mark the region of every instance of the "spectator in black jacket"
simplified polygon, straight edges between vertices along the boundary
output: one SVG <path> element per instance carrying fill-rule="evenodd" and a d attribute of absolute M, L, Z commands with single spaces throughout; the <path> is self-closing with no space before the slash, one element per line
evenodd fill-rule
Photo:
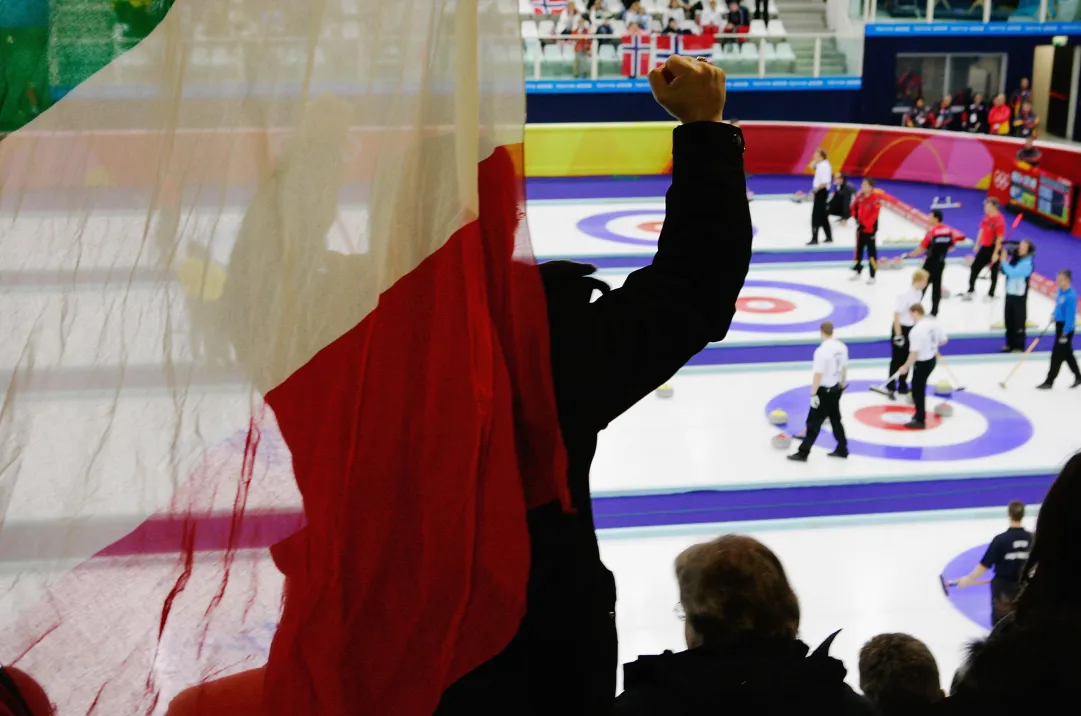
<path fill-rule="evenodd" d="M 748 536 L 730 535 L 690 547 L 676 558 L 675 569 L 685 624 L 686 651 L 643 657 L 625 666 L 624 693 L 616 700 L 616 716 L 682 716 L 756 714 L 782 715 L 807 713 L 837 716 L 875 715 L 875 709 L 845 683 L 846 668 L 827 653 L 833 637 L 808 656 L 809 648 L 797 638 L 800 616 L 799 603 L 774 552 Z"/>
<path fill-rule="evenodd" d="M 935 113 L 934 122 L 935 126 L 940 130 L 953 131 L 957 130 L 957 125 L 956 116 L 952 109 L 952 96 L 948 94 L 943 97 L 938 106 Z"/>
<path fill-rule="evenodd" d="M 848 183 L 844 174 L 838 172 L 834 177 L 834 193 L 829 199 L 827 205 L 827 211 L 828 215 L 840 217 L 840 224 L 845 225 L 851 216 L 851 207 L 853 198 L 855 193 L 853 187 Z"/>
<path fill-rule="evenodd" d="M 903 119 L 903 126 L 910 128 L 933 128 L 933 118 L 930 111 L 926 107 L 925 100 L 921 97 L 917 97 L 913 107 L 910 111 L 906 113 Z"/>
<path fill-rule="evenodd" d="M 972 98 L 971 102 L 966 109 L 964 114 L 963 127 L 964 131 L 972 133 L 987 133 L 987 108 L 982 93 L 975 93 Z"/>
<path fill-rule="evenodd" d="M 859 659 L 860 689 L 868 700 L 877 707 L 882 716 L 921 716 L 930 712 L 933 706 L 944 699 L 937 663 L 927 646 L 919 640 L 907 634 L 891 633 L 877 635 L 862 646 Z"/>
<path fill-rule="evenodd" d="M 971 644 L 967 661 L 958 672 L 948 701 L 949 713 L 967 716 L 1015 716 L 1020 713 L 1043 714 L 1069 713 L 1077 692 L 1077 676 L 1081 671 L 1081 520 L 1076 519 L 1081 510 L 1081 456 L 1079 452 L 1068 461 L 1044 498 L 1029 559 L 1022 573 L 1020 591 L 1011 614 L 997 624 L 988 638 Z"/>
<path fill-rule="evenodd" d="M 709 64 L 676 55 L 648 75 L 655 98 L 683 124 L 674 131 L 672 185 L 666 196 L 666 217 L 652 264 L 631 274 L 621 288 L 611 291 L 591 275 L 593 267 L 564 262 L 541 266 L 548 302 L 553 375 L 560 426 L 567 452 L 569 486 L 575 513 L 565 515 L 557 502 L 532 511 L 528 517 L 532 547 L 527 613 L 514 640 L 499 655 L 458 681 L 446 693 L 436 714 L 512 714 L 516 716 L 604 716 L 612 711 L 616 681 L 615 581 L 600 559 L 590 499 L 589 473 L 600 430 L 664 382 L 710 342 L 724 339 L 735 312 L 735 303 L 750 265 L 752 232 L 743 166 L 743 134 L 736 128 L 721 122 L 725 98 L 725 73 Z M 590 296 L 599 288 L 605 295 L 591 303 Z"/>

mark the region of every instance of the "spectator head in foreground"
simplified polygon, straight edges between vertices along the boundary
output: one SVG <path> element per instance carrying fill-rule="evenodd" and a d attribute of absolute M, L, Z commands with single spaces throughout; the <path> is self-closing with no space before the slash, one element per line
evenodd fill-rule
<path fill-rule="evenodd" d="M 772 551 L 750 536 L 728 535 L 687 548 L 675 559 L 675 573 L 685 619 L 686 651 L 641 657 L 625 666 L 624 691 L 616 701 L 615 716 L 698 716 L 702 714 L 780 714 L 811 713 L 835 716 L 872 716 L 874 708 L 845 683 L 846 669 L 840 661 L 827 655 L 832 638 L 813 652 L 798 637 L 801 608 L 780 561 Z"/>
<path fill-rule="evenodd" d="M 680 594 L 680 602 L 686 619 L 685 634 L 688 647 L 693 648 L 706 644 L 717 645 L 795 639 L 798 632 L 800 614 L 798 601 L 788 582 L 784 569 L 776 555 L 758 541 L 746 536 L 728 535 L 711 541 L 692 546 L 678 556 L 674 565 Z"/>
<path fill-rule="evenodd" d="M 883 716 L 916 716 L 928 710 L 945 696 L 942 690 L 937 664 L 931 652 L 923 642 L 909 635 L 900 633 L 889 633 L 876 636 L 862 646 L 859 657 L 860 688 L 868 700 L 877 707 Z"/>
<path fill-rule="evenodd" d="M 1016 604 L 1016 614 L 1019 619 L 1044 607 L 1068 606 L 1081 612 L 1081 519 L 1077 519 L 1081 512 L 1081 452 L 1069 460 L 1049 490 L 1041 507 L 1029 560 L 1021 578 L 1020 591 Z"/>

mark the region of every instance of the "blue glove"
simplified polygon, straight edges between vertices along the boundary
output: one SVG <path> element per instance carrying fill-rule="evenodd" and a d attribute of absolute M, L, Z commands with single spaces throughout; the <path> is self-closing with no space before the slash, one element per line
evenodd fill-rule
<path fill-rule="evenodd" d="M 820 405 L 820 399 L 817 394 L 810 397 L 810 405 L 812 409 L 817 409 Z"/>

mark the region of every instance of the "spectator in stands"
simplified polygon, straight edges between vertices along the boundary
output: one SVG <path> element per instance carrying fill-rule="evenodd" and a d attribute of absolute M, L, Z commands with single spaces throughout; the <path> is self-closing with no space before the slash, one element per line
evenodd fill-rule
<path fill-rule="evenodd" d="M 592 7 L 592 18 L 594 22 L 604 19 L 621 17 L 625 13 L 625 8 L 622 0 L 597 0 Z"/>
<path fill-rule="evenodd" d="M 954 131 L 957 129 L 957 125 L 956 116 L 953 111 L 952 106 L 952 96 L 948 94 L 941 99 L 934 116 L 934 121 L 935 127 L 941 130 Z"/>
<path fill-rule="evenodd" d="M 1043 500 L 1030 556 L 1021 577 L 1020 590 L 1013 613 L 998 624 L 988 638 L 970 644 L 967 660 L 955 677 L 949 700 L 949 713 L 978 716 L 1005 714 L 1045 714 L 1068 713 L 1077 692 L 1077 676 L 1081 668 L 1081 521 L 1076 516 L 1081 513 L 1081 456 L 1081 452 L 1069 459 Z"/>
<path fill-rule="evenodd" d="M 1033 110 L 1031 102 L 1026 101 L 1021 104 L 1020 112 L 1016 113 L 1013 120 L 1013 127 L 1014 135 L 1022 138 L 1033 137 L 1036 135 L 1039 119 Z"/>
<path fill-rule="evenodd" d="M 1006 98 L 1004 94 L 995 95 L 991 108 L 988 113 L 987 120 L 989 133 L 993 135 L 1008 135 L 1010 131 L 1010 127 L 1011 111 L 1006 102 Z"/>
<path fill-rule="evenodd" d="M 987 109 L 985 104 L 983 95 L 980 93 L 975 93 L 972 98 L 971 102 L 966 109 L 964 114 L 963 125 L 964 131 L 971 133 L 987 133 Z"/>
<path fill-rule="evenodd" d="M 662 34 L 693 34 L 691 30 L 683 28 L 680 25 L 674 17 L 668 19 L 667 26 L 663 29 Z"/>
<path fill-rule="evenodd" d="M 580 19 L 586 18 L 578 9 L 574 2 L 570 2 L 564 12 L 560 14 L 556 26 L 556 34 L 561 35 L 570 35 L 578 27 Z"/>
<path fill-rule="evenodd" d="M 1026 137 L 1024 145 L 1016 154 L 1016 161 L 1023 162 L 1033 167 L 1037 167 L 1042 159 L 1042 152 L 1034 146 L 1034 136 L 1030 135 Z"/>
<path fill-rule="evenodd" d="M 1021 110 L 1022 106 L 1025 102 L 1031 102 L 1032 98 L 1032 93 L 1030 89 L 1029 78 L 1021 78 L 1019 89 L 1011 94 L 1009 105 L 1014 115 L 1018 114 Z"/>
<path fill-rule="evenodd" d="M 768 27 L 769 19 L 769 0 L 755 0 L 755 4 L 754 19 L 761 19 L 766 27 Z"/>
<path fill-rule="evenodd" d="M 889 633 L 877 635 L 862 646 L 859 657 L 859 670 L 860 688 L 866 698 L 878 709 L 882 716 L 918 716 L 930 712 L 933 706 L 944 698 L 937 664 L 927 645 L 910 635 L 899 633 Z"/>
<path fill-rule="evenodd" d="M 728 5 L 729 9 L 724 30 L 725 33 L 734 34 L 744 34 L 750 31 L 750 15 L 746 8 L 743 7 L 738 0 L 729 0 Z"/>
<path fill-rule="evenodd" d="M 666 28 L 670 27 L 673 19 L 678 29 L 687 18 L 686 12 L 683 5 L 680 0 L 670 0 L 668 8 L 664 12 L 662 16 L 662 23 Z"/>
<path fill-rule="evenodd" d="M 624 15 L 624 21 L 628 27 L 628 34 L 633 35 L 637 33 L 630 31 L 630 25 L 634 24 L 643 31 L 648 33 L 651 23 L 651 16 L 644 12 L 640 3 L 635 1 L 626 12 Z"/>
<path fill-rule="evenodd" d="M 728 535 L 687 548 L 674 562 L 684 620 L 687 651 L 642 657 L 624 667 L 624 692 L 616 701 L 615 716 L 699 716 L 703 714 L 783 714 L 818 713 L 836 716 L 875 714 L 873 707 L 844 683 L 846 671 L 841 662 L 827 655 L 833 636 L 813 653 L 798 638 L 800 606 L 776 555 L 755 539 L 740 535 Z"/>
<path fill-rule="evenodd" d="M 846 225 L 848 220 L 851 216 L 851 206 L 854 193 L 852 186 L 848 183 L 844 174 L 839 172 L 834 177 L 834 194 L 828 199 L 827 208 L 828 215 L 841 217 L 840 225 Z"/>
<path fill-rule="evenodd" d="M 716 35 L 727 22 L 727 12 L 721 9 L 718 5 L 717 0 L 710 0 L 709 6 L 702 11 L 698 19 L 699 24 L 705 34 Z"/>
<path fill-rule="evenodd" d="M 926 107 L 923 97 L 917 97 L 913 107 L 903 118 L 903 126 L 911 128 L 928 128 L 933 127 L 933 119 L 930 112 Z"/>
<path fill-rule="evenodd" d="M 589 22 L 585 16 L 580 14 L 577 25 L 571 35 L 583 36 L 575 41 L 575 65 L 574 69 L 575 77 L 580 79 L 589 78 L 592 74 L 592 39 L 588 37 L 593 33 Z"/>

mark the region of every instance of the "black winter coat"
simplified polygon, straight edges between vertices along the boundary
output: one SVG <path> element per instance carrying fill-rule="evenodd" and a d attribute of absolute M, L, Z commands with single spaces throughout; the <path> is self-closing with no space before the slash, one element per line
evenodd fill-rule
<path fill-rule="evenodd" d="M 722 649 L 700 647 L 682 652 L 642 657 L 625 667 L 625 691 L 616 701 L 615 716 L 774 716 L 789 716 L 795 714 L 821 714 L 825 716 L 877 716 L 874 707 L 845 683 L 846 669 L 840 661 L 829 656 L 828 650 L 831 639 L 808 657 L 808 646 L 797 640 Z"/>
<path fill-rule="evenodd" d="M 738 128 L 722 123 L 695 123 L 674 129 L 672 184 L 666 196 L 666 216 L 652 264 L 629 275 L 623 286 L 590 303 L 590 297 L 600 285 L 590 267 L 562 262 L 540 267 L 548 301 L 553 378 L 561 431 L 568 457 L 568 481 L 575 513 L 565 515 L 556 502 L 531 511 L 528 517 L 532 552 L 526 615 L 515 639 L 498 656 L 459 680 L 445 694 L 436 714 L 512 714 L 516 716 L 605 716 L 612 711 L 618 669 L 614 578 L 601 562 L 595 534 L 588 475 L 600 430 L 671 377 L 710 342 L 725 338 L 750 264 L 752 231 L 743 164 L 743 134 Z"/>
<path fill-rule="evenodd" d="M 1077 683 L 1081 670 L 1081 608 L 1052 610 L 1027 615 L 1021 621 L 1009 616 L 997 625 L 988 638 L 971 643 L 967 662 L 958 672 L 943 714 L 963 716 L 1016 716 L 1020 714 L 1063 714 L 1076 712 Z"/>

